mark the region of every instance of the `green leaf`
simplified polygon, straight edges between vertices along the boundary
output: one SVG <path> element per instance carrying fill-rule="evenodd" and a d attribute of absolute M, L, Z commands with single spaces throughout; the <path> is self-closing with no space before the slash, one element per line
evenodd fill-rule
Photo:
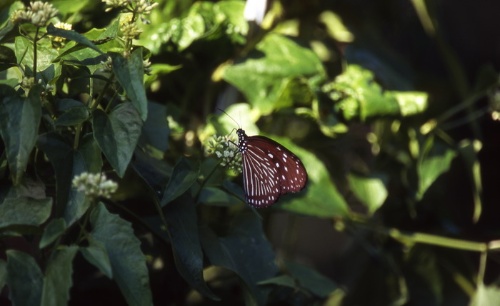
<path fill-rule="evenodd" d="M 294 278 L 289 275 L 281 275 L 262 281 L 259 282 L 259 285 L 276 285 L 293 288 L 297 288 L 297 284 Z"/>
<path fill-rule="evenodd" d="M 145 121 L 147 117 L 147 99 L 143 79 L 144 74 L 143 61 L 142 48 L 138 48 L 130 54 L 130 57 L 126 58 L 116 54 L 112 56 L 113 70 L 118 81 L 125 91 L 128 97 L 139 113 L 142 120 Z"/>
<path fill-rule="evenodd" d="M 38 128 L 41 117 L 41 102 L 40 95 L 41 89 L 37 86 L 32 88 L 29 93 L 28 97 L 22 97 L 12 88 L 4 85 L 0 85 L 0 119 L 0 134 L 4 141 L 6 149 L 7 159 L 11 173 L 12 179 L 15 184 L 19 184 L 27 166 L 29 157 L 35 145 L 38 134 Z"/>
<path fill-rule="evenodd" d="M 478 286 L 471 303 L 470 302 L 470 306 L 496 306 L 500 298 L 500 288 L 494 285 L 487 286 L 481 283 Z"/>
<path fill-rule="evenodd" d="M 142 122 L 136 109 L 131 103 L 126 102 L 118 105 L 113 109 L 109 115 L 100 110 L 94 112 L 93 120 L 94 136 L 99 146 L 111 165 L 116 171 L 119 176 L 123 177 L 130 161 L 141 133 Z"/>
<path fill-rule="evenodd" d="M 422 92 L 408 92 L 384 91 L 379 84 L 375 82 L 373 73 L 357 65 L 349 65 L 343 73 L 337 76 L 333 82 L 323 86 L 322 90 L 335 102 L 337 111 L 342 113 L 343 117 L 348 120 L 357 119 L 365 120 L 379 116 L 408 116 L 421 113 L 427 108 L 428 98 L 427 94 Z"/>
<path fill-rule="evenodd" d="M 287 139 L 273 136 L 273 139 L 283 145 L 299 157 L 303 163 L 308 173 L 308 182 L 305 189 L 296 194 L 290 195 L 286 195 L 281 198 L 279 203 L 284 203 L 278 207 L 288 211 L 325 218 L 336 216 L 345 216 L 348 212 L 348 208 L 347 204 L 332 182 L 324 164 L 313 154 L 299 147 Z"/>
<path fill-rule="evenodd" d="M 105 275 L 111 279 L 113 278 L 113 274 L 110 259 L 106 250 L 106 247 L 100 242 L 95 239 L 90 234 L 88 237 L 89 247 L 81 248 L 81 252 L 87 261 L 96 267 Z"/>
<path fill-rule="evenodd" d="M 220 300 L 207 286 L 203 278 L 203 270 L 204 266 L 202 249 L 199 235 L 197 219 L 196 204 L 189 195 L 185 195 L 182 201 L 176 201 L 172 203 L 165 208 L 165 216 L 168 227 L 168 233 L 171 243 L 177 269 L 184 279 L 194 288 L 202 294 L 214 300 Z"/>
<path fill-rule="evenodd" d="M 57 118 L 55 122 L 56 126 L 74 126 L 82 123 L 89 119 L 89 115 L 90 117 L 89 111 L 87 107 L 83 105 L 79 105 L 81 106 L 76 106 L 68 109 Z"/>
<path fill-rule="evenodd" d="M 43 281 L 43 275 L 38 265 L 35 261 L 33 257 L 23 252 L 15 250 L 7 250 L 7 285 L 10 291 L 10 299 L 14 305 L 26 306 L 39 305 L 41 304 Z"/>
<path fill-rule="evenodd" d="M 73 260 L 78 250 L 78 246 L 61 246 L 56 251 L 55 249 L 49 260 L 46 268 L 43 287 L 42 300 L 41 305 L 45 305 L 49 306 L 56 305 L 67 305 L 70 298 L 70 289 L 72 285 Z"/>
<path fill-rule="evenodd" d="M 265 305 L 269 289 L 258 285 L 259 282 L 268 279 L 276 274 L 278 270 L 275 264 L 275 255 L 270 244 L 265 236 L 260 219 L 254 214 L 250 213 L 246 213 L 237 216 L 233 219 L 227 236 L 221 237 L 217 237 L 213 231 L 208 228 L 201 230 L 203 248 L 207 257 L 212 265 L 221 266 L 234 272 L 240 277 L 244 284 L 244 290 L 248 291 L 257 305 Z"/>
<path fill-rule="evenodd" d="M 95 45 L 88 39 L 84 36 L 75 31 L 71 30 L 67 30 L 59 28 L 56 28 L 52 23 L 47 26 L 47 34 L 54 36 L 57 36 L 65 38 L 74 41 L 78 43 L 94 50 L 101 54 L 103 54 L 103 52 Z"/>
<path fill-rule="evenodd" d="M 326 298 L 337 288 L 336 284 L 328 278 L 324 276 L 316 271 L 306 266 L 290 262 L 286 263 L 287 270 L 298 282 L 301 287 L 311 292 L 317 296 L 322 298 Z"/>
<path fill-rule="evenodd" d="M 370 214 L 373 214 L 384 202 L 388 195 L 388 193 L 383 181 L 379 178 L 375 177 L 363 177 L 351 174 L 348 177 L 350 189 L 361 202 L 367 207 Z"/>
<path fill-rule="evenodd" d="M 4 262 L 6 261 L 0 259 L 0 290 L 1 292 L 3 288 L 6 284 L 7 280 L 7 262 Z"/>
<path fill-rule="evenodd" d="M 167 111 L 165 105 L 153 102 L 149 102 L 148 105 L 148 117 L 143 126 L 141 135 L 139 141 L 139 145 L 144 148 L 148 148 L 150 146 L 157 150 L 161 151 L 162 153 L 168 151 L 168 142 L 170 131 L 167 120 Z"/>
<path fill-rule="evenodd" d="M 423 151 L 418 161 L 417 168 L 417 172 L 419 180 L 419 188 L 417 194 L 417 200 L 421 199 L 430 186 L 435 182 L 438 177 L 449 170 L 451 163 L 457 154 L 457 152 L 451 149 L 446 145 L 444 143 L 435 141 L 434 137 L 427 138 Z"/>
<path fill-rule="evenodd" d="M 325 72 L 321 62 L 313 51 L 300 45 L 289 38 L 272 33 L 267 35 L 245 59 L 225 69 L 223 78 L 243 92 L 249 102 L 263 114 L 268 114 L 280 105 L 285 106 L 291 103 L 289 102 L 279 101 L 286 96 L 288 101 L 295 96 L 301 97 L 306 96 L 310 96 L 311 89 L 308 87 L 314 88 L 314 84 L 325 77 Z M 306 82 L 311 83 L 304 87 L 305 92 L 286 93 L 289 89 L 288 85 L 294 78 L 300 78 Z M 247 85 L 252 83 L 252 87 Z"/>
<path fill-rule="evenodd" d="M 49 224 L 45 227 L 43 234 L 40 240 L 39 245 L 40 248 L 44 248 L 52 243 L 57 239 L 65 232 L 66 228 L 66 223 L 64 219 L 58 218 L 56 219 L 52 219 Z"/>
<path fill-rule="evenodd" d="M 160 203 L 162 207 L 166 205 L 181 195 L 189 189 L 196 181 L 198 177 L 199 171 L 199 167 L 195 167 L 190 161 L 183 157 L 181 157 L 175 166 L 171 177 L 168 183 L 164 192 L 163 197 Z"/>
<path fill-rule="evenodd" d="M 9 226 L 18 225 L 38 226 L 45 222 L 50 216 L 52 204 L 52 198 L 37 199 L 29 197 L 7 197 L 0 205 L 0 228 L 4 228 Z"/>
<path fill-rule="evenodd" d="M 32 70 L 34 65 L 34 55 L 33 42 L 25 37 L 23 36 L 16 36 L 14 49 L 16 56 L 18 64 L 23 64 L 25 69 L 31 72 L 31 76 L 33 76 Z M 59 52 L 53 48 L 47 41 L 46 43 L 37 45 L 37 73 L 46 69 L 52 65 L 53 60 L 57 58 Z"/>
<path fill-rule="evenodd" d="M 113 277 L 129 305 L 152 305 L 152 296 L 150 288 L 148 270 L 146 264 L 146 259 L 140 248 L 140 242 L 134 234 L 131 224 L 117 216 L 108 212 L 101 202 L 91 214 L 92 234 L 94 239 L 104 245 L 108 254 L 111 265 Z"/>

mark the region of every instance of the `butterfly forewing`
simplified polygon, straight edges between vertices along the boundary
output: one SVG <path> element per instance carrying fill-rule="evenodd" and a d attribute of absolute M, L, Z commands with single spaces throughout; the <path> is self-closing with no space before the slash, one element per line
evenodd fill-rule
<path fill-rule="evenodd" d="M 287 149 L 276 142 L 266 137 L 260 136 L 254 136 L 248 137 L 242 129 L 237 129 L 239 140 L 238 146 L 243 158 L 243 180 L 246 200 L 248 204 L 258 207 L 266 207 L 276 202 L 282 194 L 297 192 L 303 189 L 307 182 L 307 173 L 300 159 Z"/>

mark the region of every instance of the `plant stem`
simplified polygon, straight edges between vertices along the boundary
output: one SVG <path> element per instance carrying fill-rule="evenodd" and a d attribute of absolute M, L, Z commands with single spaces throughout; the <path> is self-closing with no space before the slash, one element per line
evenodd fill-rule
<path fill-rule="evenodd" d="M 34 52 L 33 59 L 33 75 L 35 83 L 36 85 L 37 81 L 36 77 L 37 69 L 37 44 L 39 31 L 40 27 L 37 26 L 33 42 L 33 48 Z"/>

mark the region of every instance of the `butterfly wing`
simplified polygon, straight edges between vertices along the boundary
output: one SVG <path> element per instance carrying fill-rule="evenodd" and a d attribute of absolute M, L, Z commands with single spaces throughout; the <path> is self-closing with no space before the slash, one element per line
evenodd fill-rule
<path fill-rule="evenodd" d="M 307 182 L 307 173 L 300 159 L 287 149 L 273 140 L 263 136 L 252 136 L 245 139 L 245 150 L 242 150 L 243 160 L 243 175 L 245 194 L 247 203 L 259 207 L 265 207 L 275 203 L 282 194 L 298 192 L 304 188 Z"/>

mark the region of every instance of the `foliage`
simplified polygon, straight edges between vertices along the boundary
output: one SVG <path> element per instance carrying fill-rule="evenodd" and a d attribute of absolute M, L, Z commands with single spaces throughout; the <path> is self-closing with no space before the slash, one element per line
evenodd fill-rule
<path fill-rule="evenodd" d="M 412 1 L 422 27 L 437 43 L 443 64 L 452 74 L 450 83 L 442 82 L 444 94 L 415 80 L 424 79 L 422 70 L 392 56 L 388 42 L 364 45 L 371 37 L 353 23 L 349 33 L 333 6 L 314 4 L 305 11 L 302 1 L 292 1 L 290 6 L 274 1 L 262 23 L 244 20 L 245 1 L 156 1 L 86 0 L 73 3 L 56 0 L 47 2 L 6 1 L 0 5 L 0 301 L 17 305 L 113 304 L 144 305 L 224 302 L 233 304 L 424 305 L 493 305 L 500 292 L 495 286 L 498 276 L 488 261 L 497 247 L 498 225 L 487 220 L 497 197 L 491 196 L 492 184 L 483 179 L 492 160 L 481 157 L 492 142 L 483 129 L 498 118 L 498 72 L 484 67 L 469 86 L 465 70 L 444 39 L 423 1 Z M 238 174 L 238 159 L 224 156 L 225 147 L 234 149 L 232 134 L 238 125 L 250 135 L 261 134 L 273 138 L 299 156 L 308 171 L 308 187 L 302 192 L 282 197 L 274 207 L 258 211 L 246 206 Z M 290 225 L 284 247 L 272 238 L 278 216 L 333 222 L 329 233 L 320 233 L 316 239 L 338 230 L 349 242 L 335 259 L 335 273 L 301 264 L 301 253 L 290 248 L 304 230 Z M 333 240 L 321 248 L 323 253 L 336 244 Z"/>

